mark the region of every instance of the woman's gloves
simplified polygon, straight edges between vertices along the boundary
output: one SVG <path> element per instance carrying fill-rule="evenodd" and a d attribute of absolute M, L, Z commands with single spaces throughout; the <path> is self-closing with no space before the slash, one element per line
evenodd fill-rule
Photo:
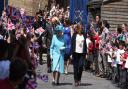
<path fill-rule="evenodd" d="M 61 46 L 60 51 L 65 50 L 66 47 L 62 47 Z"/>
<path fill-rule="evenodd" d="M 50 55 L 51 60 L 54 58 L 52 57 L 54 56 Z"/>

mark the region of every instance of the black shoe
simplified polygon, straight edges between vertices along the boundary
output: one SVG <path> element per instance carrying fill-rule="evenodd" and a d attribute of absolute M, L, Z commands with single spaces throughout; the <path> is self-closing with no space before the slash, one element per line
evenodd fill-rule
<path fill-rule="evenodd" d="M 92 74 L 95 75 L 97 74 L 93 71 Z"/>
<path fill-rule="evenodd" d="M 106 75 L 104 74 L 100 77 L 102 78 L 106 78 Z"/>
<path fill-rule="evenodd" d="M 78 85 L 80 86 L 81 85 L 81 81 L 78 81 Z"/>
<path fill-rule="evenodd" d="M 55 81 L 52 81 L 52 85 L 56 85 Z"/>
<path fill-rule="evenodd" d="M 101 77 L 103 75 L 101 74 L 98 74 L 94 76 L 98 77 Z"/>
<path fill-rule="evenodd" d="M 110 74 L 107 79 L 110 80 L 112 80 L 112 76 Z"/>
<path fill-rule="evenodd" d="M 41 61 L 38 63 L 41 65 L 43 65 L 43 62 Z"/>
<path fill-rule="evenodd" d="M 50 67 L 47 72 L 47 73 L 51 73 L 52 72 Z"/>
<path fill-rule="evenodd" d="M 117 87 L 120 87 L 120 89 L 122 84 L 119 82 L 118 84 L 117 82 Z"/>
<path fill-rule="evenodd" d="M 75 87 L 78 87 L 79 84 L 76 82 L 75 83 Z"/>
<path fill-rule="evenodd" d="M 56 86 L 60 85 L 59 81 L 58 83 L 57 81 Z"/>

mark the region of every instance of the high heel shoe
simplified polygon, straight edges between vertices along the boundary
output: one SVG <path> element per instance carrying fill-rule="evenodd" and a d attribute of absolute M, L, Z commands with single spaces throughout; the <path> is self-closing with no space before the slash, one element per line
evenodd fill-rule
<path fill-rule="evenodd" d="M 79 85 L 78 82 L 75 82 L 75 87 L 77 87 Z"/>
<path fill-rule="evenodd" d="M 52 81 L 52 85 L 55 85 L 56 84 L 55 81 Z"/>
<path fill-rule="evenodd" d="M 81 81 L 78 81 L 78 85 L 80 86 L 81 85 Z"/>
<path fill-rule="evenodd" d="M 68 75 L 68 71 L 66 69 L 64 73 L 67 75 Z"/>

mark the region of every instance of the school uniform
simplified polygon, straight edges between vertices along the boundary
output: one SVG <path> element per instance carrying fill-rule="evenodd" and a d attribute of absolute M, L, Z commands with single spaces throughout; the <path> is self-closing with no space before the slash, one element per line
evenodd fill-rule
<path fill-rule="evenodd" d="M 117 75 L 119 79 L 120 84 L 121 82 L 122 77 L 123 79 L 123 72 L 122 74 L 123 70 L 122 69 L 123 61 L 121 61 L 120 56 L 121 58 L 121 54 L 122 54 L 126 51 L 118 49 L 117 54 L 117 60 L 116 58 L 117 62 L 117 65 L 118 75 Z"/>
<path fill-rule="evenodd" d="M 125 61 L 123 62 L 122 69 L 122 76 L 121 83 L 125 84 L 123 85 L 125 86 L 128 82 L 128 70 L 127 72 L 128 68 L 128 53 L 124 53 L 124 57 Z"/>
<path fill-rule="evenodd" d="M 111 49 L 106 53 L 108 53 L 107 57 L 108 63 L 108 71 L 107 75 L 108 73 L 108 78 L 111 79 L 112 77 L 111 73 L 112 75 L 112 69 L 111 65 L 113 61 L 112 58 L 112 49 Z"/>
<path fill-rule="evenodd" d="M 119 82 L 116 80 L 119 80 L 118 75 L 117 65 L 117 61 L 116 58 L 111 59 L 113 60 L 112 65 L 113 72 L 112 73 L 112 79 L 113 83 Z M 112 53 L 116 56 L 117 54 L 117 50 Z"/>

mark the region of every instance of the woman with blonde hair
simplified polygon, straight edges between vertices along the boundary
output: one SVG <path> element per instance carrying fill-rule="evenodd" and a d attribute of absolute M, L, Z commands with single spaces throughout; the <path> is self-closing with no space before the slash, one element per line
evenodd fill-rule
<path fill-rule="evenodd" d="M 76 86 L 80 85 L 81 81 L 82 74 L 84 62 L 84 57 L 86 57 L 87 46 L 86 43 L 86 34 L 85 34 L 81 24 L 77 24 L 76 27 L 75 31 L 73 35 L 71 45 L 73 47 L 71 47 L 73 59 L 74 74 L 75 87 Z"/>

